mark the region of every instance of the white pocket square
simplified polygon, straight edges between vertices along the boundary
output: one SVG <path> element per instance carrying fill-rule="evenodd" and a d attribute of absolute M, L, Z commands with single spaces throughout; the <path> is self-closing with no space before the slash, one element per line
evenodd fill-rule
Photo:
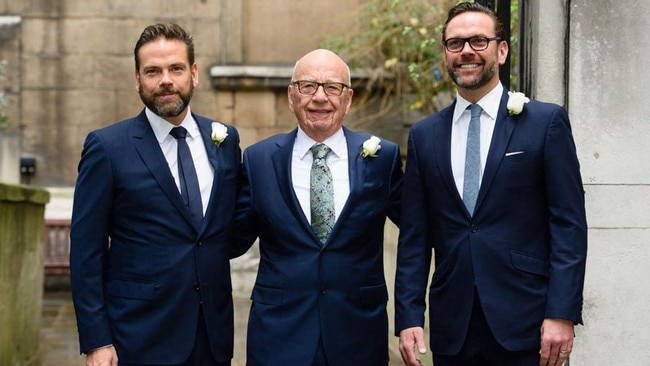
<path fill-rule="evenodd" d="M 505 156 L 507 157 L 520 154 L 524 153 L 524 151 L 516 151 L 514 152 L 506 152 Z"/>

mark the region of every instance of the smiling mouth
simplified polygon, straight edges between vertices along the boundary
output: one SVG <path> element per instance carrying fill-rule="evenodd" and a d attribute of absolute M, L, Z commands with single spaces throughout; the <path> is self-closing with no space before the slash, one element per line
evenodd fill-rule
<path fill-rule="evenodd" d="M 481 65 L 477 63 L 474 63 L 470 64 L 464 64 L 457 67 L 460 69 L 471 69 L 480 67 Z"/>
<path fill-rule="evenodd" d="M 327 110 L 310 110 L 309 113 L 313 116 L 321 118 L 325 117 L 331 114 L 331 111 Z"/>
<path fill-rule="evenodd" d="M 177 93 L 171 93 L 167 92 L 165 93 L 160 93 L 156 95 L 156 98 L 166 100 L 171 99 L 177 96 Z"/>

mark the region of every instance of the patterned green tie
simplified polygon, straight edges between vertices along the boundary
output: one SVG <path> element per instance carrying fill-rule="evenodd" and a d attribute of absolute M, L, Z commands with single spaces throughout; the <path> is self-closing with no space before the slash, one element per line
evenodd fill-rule
<path fill-rule="evenodd" d="M 310 194 L 311 216 L 311 224 L 314 231 L 322 243 L 324 244 L 335 222 L 334 192 L 332 176 L 329 168 L 326 163 L 326 157 L 332 150 L 326 145 L 320 143 L 313 145 L 310 149 L 313 155 L 313 161 L 310 176 Z"/>

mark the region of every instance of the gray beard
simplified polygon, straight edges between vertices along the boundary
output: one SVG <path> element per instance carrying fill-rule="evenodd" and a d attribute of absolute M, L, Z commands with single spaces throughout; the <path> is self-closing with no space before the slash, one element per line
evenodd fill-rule
<path fill-rule="evenodd" d="M 190 91 L 185 95 L 178 93 L 180 99 L 176 105 L 170 108 L 170 107 L 158 104 L 155 100 L 155 96 L 148 98 L 144 95 L 141 84 L 138 91 L 143 104 L 157 115 L 161 117 L 175 117 L 181 114 L 185 110 L 189 103 L 193 94 L 194 85 L 190 85 Z"/>
<path fill-rule="evenodd" d="M 455 72 L 453 68 L 447 68 L 448 74 L 457 86 L 465 89 L 474 90 L 478 89 L 488 84 L 496 74 L 495 67 L 488 69 L 483 72 L 479 74 L 477 78 L 468 82 L 463 82 L 460 76 Z"/>

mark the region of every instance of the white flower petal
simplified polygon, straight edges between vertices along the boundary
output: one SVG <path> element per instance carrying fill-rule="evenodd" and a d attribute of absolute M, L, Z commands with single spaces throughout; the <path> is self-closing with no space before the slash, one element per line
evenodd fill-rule
<path fill-rule="evenodd" d="M 369 156 L 371 157 L 375 157 L 378 155 L 376 155 L 380 148 L 381 148 L 380 144 L 381 140 L 377 137 L 375 136 L 371 136 L 371 138 L 370 138 L 363 143 L 362 148 L 362 152 L 361 154 L 364 158 Z"/>

